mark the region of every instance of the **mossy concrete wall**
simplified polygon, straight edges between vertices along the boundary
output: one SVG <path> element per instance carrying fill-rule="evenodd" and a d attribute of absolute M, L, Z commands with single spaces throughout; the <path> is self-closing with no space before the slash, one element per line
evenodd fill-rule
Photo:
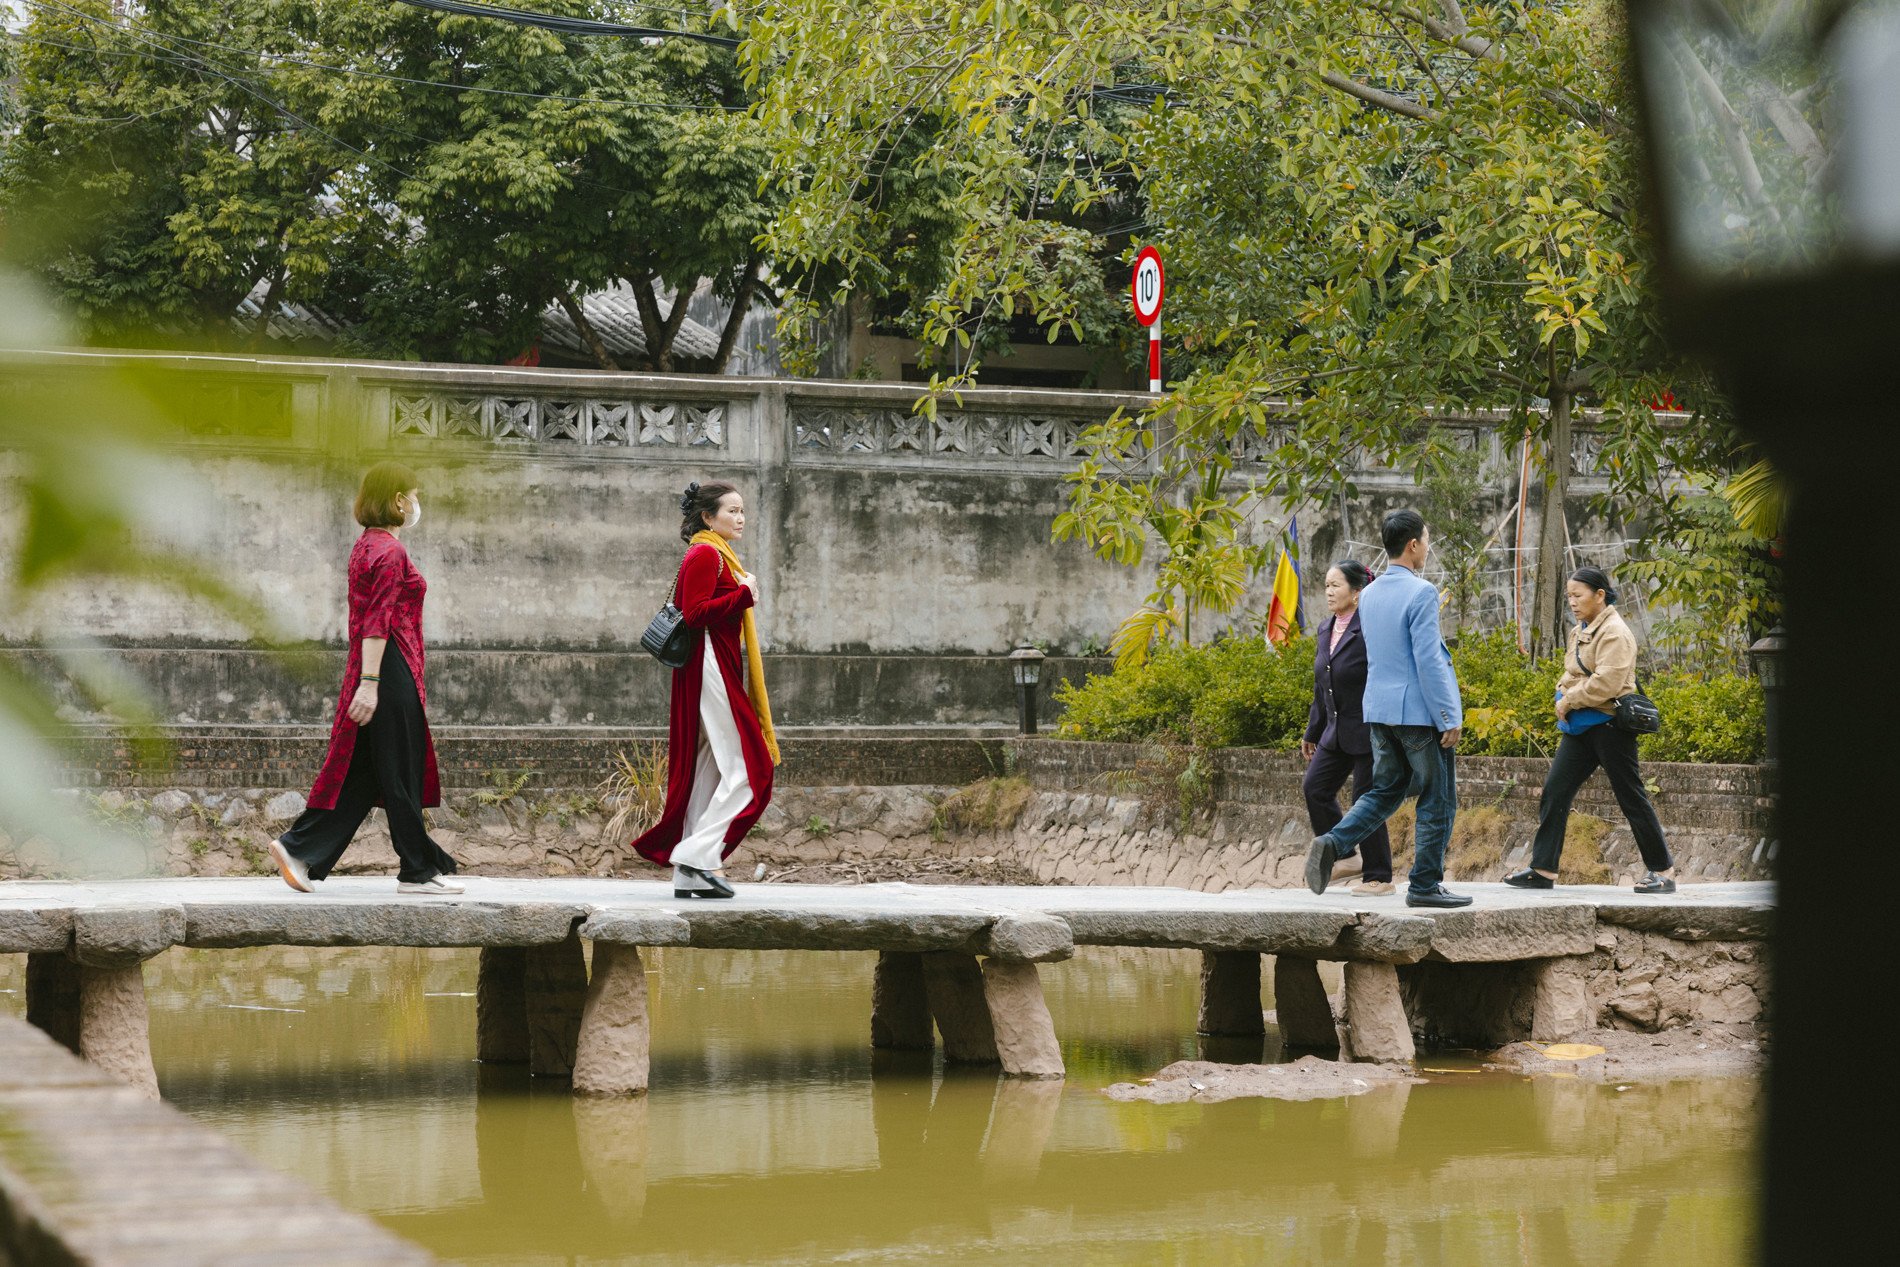
<path fill-rule="evenodd" d="M 739 553 L 764 582 L 758 622 L 783 720 L 793 724 L 1008 724 L 1016 707 L 1001 654 L 1025 639 L 1072 658 L 1100 650 L 1151 589 L 1153 560 L 1134 568 L 1099 561 L 1084 544 L 1050 539 L 1089 425 L 1151 403 L 1145 395 L 1024 389 L 974 389 L 919 415 L 917 388 L 900 384 L 716 378 L 267 357 L 54 351 L 4 356 L 8 375 L 27 385 L 121 372 L 137 373 L 139 389 L 178 406 L 143 477 L 149 522 L 140 535 L 201 557 L 261 604 L 286 642 L 333 650 L 345 635 L 345 560 L 356 532 L 349 505 L 362 470 L 378 458 L 399 457 L 419 470 L 425 519 L 405 541 L 431 585 L 426 620 L 435 719 L 442 724 L 656 724 L 665 689 L 636 640 L 665 596 L 681 555 L 677 496 L 688 480 L 736 482 L 751 512 Z M 300 681 L 204 603 L 152 585 L 86 581 L 54 588 L 27 607 L 0 611 L 0 651 L 76 637 L 101 641 L 152 682 L 159 716 L 173 722 L 319 722 L 333 709 L 334 663 Z M 1366 457 L 1350 475 L 1359 492 L 1335 505 L 1301 510 L 1308 612 L 1318 611 L 1325 562 L 1348 549 L 1364 554 L 1382 509 L 1418 498 L 1411 479 Z M 1481 456 L 1484 491 L 1470 512 L 1491 522 L 1515 499 L 1514 442 L 1489 418 L 1431 419 Z M 1580 547 L 1610 535 L 1587 504 L 1598 490 L 1596 437 L 1580 430 L 1571 521 Z M 0 552 L 19 528 L 13 485 L 0 462 Z M 1265 577 L 1233 619 L 1250 622 L 1265 608 Z M 1495 585 L 1479 608 L 1496 616 L 1507 594 Z M 1260 545 L 1279 530 L 1276 514 L 1262 514 Z M 1277 423 L 1247 451 L 1286 439 Z"/>

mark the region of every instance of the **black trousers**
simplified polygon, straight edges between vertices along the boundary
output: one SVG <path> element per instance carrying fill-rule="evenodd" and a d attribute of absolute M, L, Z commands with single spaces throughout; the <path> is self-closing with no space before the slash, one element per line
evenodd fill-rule
<path fill-rule="evenodd" d="M 400 860 L 398 879 L 414 883 L 458 870 L 454 859 L 430 838 L 423 821 L 421 803 L 426 756 L 426 726 L 419 694 L 403 657 L 392 642 L 383 655 L 378 707 L 368 723 L 360 727 L 347 774 L 333 809 L 307 809 L 280 839 L 288 851 L 305 865 L 312 879 L 327 877 L 350 844 L 362 822 L 380 798 L 383 803 L 394 848 Z"/>
<path fill-rule="evenodd" d="M 1620 808 L 1628 821 L 1646 868 L 1659 872 L 1673 865 L 1661 825 L 1640 775 L 1637 737 L 1607 722 L 1593 726 L 1579 735 L 1562 734 L 1547 776 L 1540 801 L 1539 820 L 1530 865 L 1539 870 L 1557 872 L 1566 832 L 1568 815 L 1578 790 L 1600 766 L 1607 774 Z"/>
<path fill-rule="evenodd" d="M 1307 767 L 1302 786 L 1314 835 L 1324 834 L 1337 825 L 1343 816 L 1337 797 L 1349 774 L 1352 778 L 1354 797 L 1359 797 L 1372 784 L 1373 760 L 1372 754 L 1351 754 L 1321 745 L 1315 752 Z M 1392 880 L 1392 859 L 1388 829 L 1381 823 L 1360 844 L 1363 865 L 1362 878 L 1367 881 L 1388 882 Z"/>

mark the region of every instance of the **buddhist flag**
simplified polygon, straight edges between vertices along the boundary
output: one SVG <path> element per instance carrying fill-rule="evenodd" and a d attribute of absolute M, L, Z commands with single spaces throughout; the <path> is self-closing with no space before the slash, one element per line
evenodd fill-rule
<path fill-rule="evenodd" d="M 1276 568 L 1267 622 L 1267 637 L 1271 643 L 1281 643 L 1301 633 L 1300 596 L 1296 558 L 1283 546 Z M 1293 540 L 1297 547 L 1297 524 L 1295 520 L 1291 532 Z"/>

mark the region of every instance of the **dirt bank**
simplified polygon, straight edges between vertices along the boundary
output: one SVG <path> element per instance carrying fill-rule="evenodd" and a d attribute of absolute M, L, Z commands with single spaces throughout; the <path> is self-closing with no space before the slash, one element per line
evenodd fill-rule
<path fill-rule="evenodd" d="M 1545 1053 L 1546 1044 L 1514 1043 L 1489 1054 L 1487 1067 L 1534 1076 L 1572 1077 L 1593 1082 L 1658 1082 L 1693 1077 L 1754 1076 L 1761 1072 L 1767 1045 L 1766 1035 L 1758 1024 L 1688 1026 L 1650 1034 L 1616 1029 L 1596 1029 L 1578 1041 L 1584 1045 L 1601 1047 L 1604 1053 L 1581 1059 L 1555 1059 Z"/>

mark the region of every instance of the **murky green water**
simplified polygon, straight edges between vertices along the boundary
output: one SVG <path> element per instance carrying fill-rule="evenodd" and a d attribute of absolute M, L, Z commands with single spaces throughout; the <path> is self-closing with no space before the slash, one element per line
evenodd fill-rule
<path fill-rule="evenodd" d="M 1098 1088 L 1203 1052 L 1193 1035 L 1198 961 L 1191 953 L 1097 950 L 1042 972 L 1072 1076 L 1063 1084 L 1018 1083 L 874 1055 L 867 1045 L 871 956 L 674 950 L 649 952 L 655 1033 L 651 1097 L 623 1103 L 573 1101 L 562 1086 L 474 1063 L 475 952 L 283 949 L 170 952 L 148 965 L 155 1061 L 165 1097 L 271 1164 L 452 1260 L 470 1263 L 872 1263 L 1255 1264 L 1735 1264 L 1747 1259 L 1758 1090 L 1747 1080 L 1704 1080 L 1629 1089 L 1461 1072 L 1340 1102 L 1152 1106 L 1108 1102 Z M 23 959 L 0 957 L 0 1012 L 22 1010 Z"/>

